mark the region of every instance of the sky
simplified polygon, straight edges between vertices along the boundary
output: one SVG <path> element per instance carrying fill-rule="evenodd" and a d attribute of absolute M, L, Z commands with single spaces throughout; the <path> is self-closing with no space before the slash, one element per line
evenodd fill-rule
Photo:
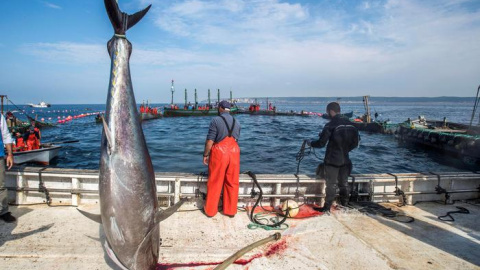
<path fill-rule="evenodd" d="M 206 99 L 209 88 L 216 97 L 216 89 L 220 89 L 222 97 L 228 97 L 230 89 L 235 97 L 292 97 L 398 96 L 402 97 L 475 96 L 480 80 L 480 0 L 390 0 L 368 1 L 338 0 L 303 0 L 291 1 L 269 0 L 118 0 L 121 10 L 131 15 L 152 3 L 152 8 L 142 20 L 127 32 L 127 37 L 134 47 L 130 62 L 133 86 L 137 102 L 148 100 L 154 103 L 171 101 L 171 79 L 175 80 L 174 100 L 181 104 L 184 99 L 184 88 L 188 90 L 190 101 L 196 88 L 200 99 Z M 17 104 L 45 101 L 54 104 L 72 104 L 105 103 L 110 73 L 110 59 L 105 45 L 114 33 L 102 0 L 0 0 L 0 92 Z"/>

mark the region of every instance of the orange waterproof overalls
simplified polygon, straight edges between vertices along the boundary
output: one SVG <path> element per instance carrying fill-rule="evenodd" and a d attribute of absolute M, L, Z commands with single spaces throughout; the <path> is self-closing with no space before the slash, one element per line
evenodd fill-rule
<path fill-rule="evenodd" d="M 207 185 L 207 195 L 204 208 L 206 216 L 214 216 L 218 211 L 218 203 L 223 186 L 223 212 L 225 215 L 234 216 L 237 212 L 239 185 L 240 159 L 240 149 L 235 139 L 232 134 L 235 124 L 235 119 L 233 119 L 233 123 L 230 130 L 225 119 L 221 116 L 224 121 L 229 133 L 223 140 L 213 145 L 210 153 L 209 164 L 209 175 Z"/>
<path fill-rule="evenodd" d="M 27 148 L 28 151 L 39 149 L 38 145 L 39 143 L 39 141 L 35 134 L 36 133 L 33 133 L 29 134 L 26 144 L 27 146 Z"/>
<path fill-rule="evenodd" d="M 24 141 L 22 137 L 17 137 L 16 139 L 16 143 L 14 148 L 14 152 L 17 152 L 24 151 L 25 147 L 25 145 Z"/>

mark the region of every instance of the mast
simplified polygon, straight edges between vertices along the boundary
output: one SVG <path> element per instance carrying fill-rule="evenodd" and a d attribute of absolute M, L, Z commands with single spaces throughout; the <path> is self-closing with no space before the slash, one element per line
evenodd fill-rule
<path fill-rule="evenodd" d="M 174 81 L 172 78 L 171 83 L 171 105 L 175 104 L 174 103 L 173 97 L 174 95 L 175 90 L 174 85 Z"/>
<path fill-rule="evenodd" d="M 208 102 L 209 108 L 211 106 L 211 102 L 210 89 L 208 89 Z"/>
<path fill-rule="evenodd" d="M 220 102 L 220 89 L 217 89 L 217 100 L 219 104 Z"/>
<path fill-rule="evenodd" d="M 230 89 L 230 103 L 233 103 L 232 91 Z"/>
<path fill-rule="evenodd" d="M 4 108 L 4 98 L 8 98 L 7 97 L 6 95 L 0 95 L 1 101 L 1 113 L 3 116 Z"/>
<path fill-rule="evenodd" d="M 195 102 L 194 107 L 196 110 L 198 105 L 197 98 L 197 89 L 196 88 L 194 92 L 194 96 Z"/>
<path fill-rule="evenodd" d="M 371 118 L 369 105 L 368 100 L 369 96 L 364 96 L 363 99 L 366 112 L 366 121 L 367 123 L 371 123 Z"/>
<path fill-rule="evenodd" d="M 188 104 L 187 99 L 187 90 L 185 87 L 185 107 L 187 107 L 187 102 Z"/>

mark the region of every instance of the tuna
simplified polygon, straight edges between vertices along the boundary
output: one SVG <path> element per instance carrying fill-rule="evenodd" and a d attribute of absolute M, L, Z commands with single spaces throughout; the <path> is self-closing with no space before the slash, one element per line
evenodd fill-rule
<path fill-rule="evenodd" d="M 126 31 L 142 19 L 152 5 L 132 15 L 121 12 L 115 0 L 104 0 L 105 6 L 116 35 L 108 41 L 107 47 L 111 60 L 111 68 L 106 107 L 106 111 L 103 122 L 99 179 L 99 190 L 101 214 L 101 221 L 106 237 L 105 247 L 108 255 L 123 268 L 132 269 L 155 269 L 158 259 L 160 241 L 159 222 L 175 211 L 180 206 L 177 205 L 165 212 L 159 212 L 154 171 L 151 159 L 144 136 L 135 100 L 132 84 L 129 63 L 129 59 L 132 52 L 132 46 L 125 36 Z"/>

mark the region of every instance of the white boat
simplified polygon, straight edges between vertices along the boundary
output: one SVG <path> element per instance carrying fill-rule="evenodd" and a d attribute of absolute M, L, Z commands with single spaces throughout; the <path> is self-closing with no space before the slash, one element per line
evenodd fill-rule
<path fill-rule="evenodd" d="M 38 108 L 44 108 L 51 107 L 51 104 L 47 103 L 43 101 L 38 104 L 33 104 L 31 103 L 27 104 L 31 107 Z"/>
<path fill-rule="evenodd" d="M 33 162 L 38 163 L 44 165 L 49 165 L 50 161 L 58 155 L 59 149 L 63 146 L 55 145 L 45 145 L 41 148 L 36 150 L 17 152 L 13 152 L 14 160 L 14 164 L 20 164 L 28 162 Z"/>

